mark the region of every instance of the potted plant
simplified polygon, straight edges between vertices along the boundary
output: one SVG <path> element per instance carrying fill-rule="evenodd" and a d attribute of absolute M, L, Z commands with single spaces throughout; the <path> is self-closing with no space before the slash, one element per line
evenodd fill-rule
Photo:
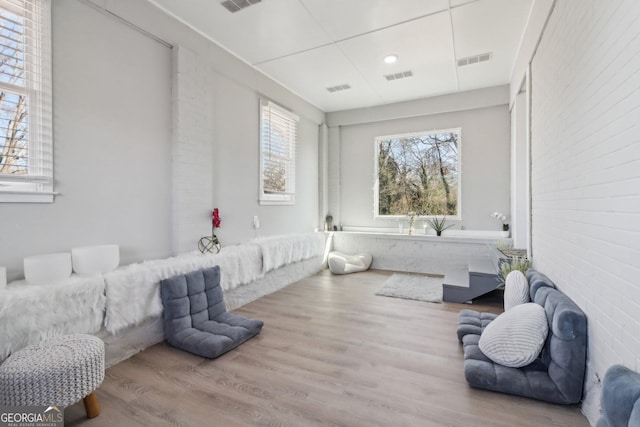
<path fill-rule="evenodd" d="M 426 221 L 436 232 L 436 236 L 441 236 L 442 232 L 447 229 L 453 226 L 453 224 L 446 226 L 445 227 L 446 220 L 445 216 L 441 218 L 435 217 L 431 219 L 427 219 Z"/>
<path fill-rule="evenodd" d="M 513 271 L 518 270 L 525 274 L 526 274 L 526 271 L 532 267 L 532 261 L 524 257 L 516 256 L 512 256 L 508 258 L 503 258 L 499 259 L 497 267 L 497 271 L 498 279 L 503 287 L 507 276 L 507 275 Z"/>
<path fill-rule="evenodd" d="M 501 222 L 503 232 L 508 232 L 509 230 L 509 225 L 506 221 L 507 219 L 506 215 L 505 215 L 501 212 L 496 211 L 491 214 L 492 218 L 497 220 Z"/>

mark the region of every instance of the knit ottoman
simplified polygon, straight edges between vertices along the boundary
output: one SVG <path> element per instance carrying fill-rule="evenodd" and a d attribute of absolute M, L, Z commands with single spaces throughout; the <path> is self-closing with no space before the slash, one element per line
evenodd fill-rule
<path fill-rule="evenodd" d="M 95 336 L 79 334 L 58 337 L 28 346 L 12 354 L 0 367 L 0 404 L 10 406 L 47 405 L 66 406 L 83 399 L 87 417 L 92 418 L 101 414 L 95 391 L 104 379 L 104 342 Z"/>

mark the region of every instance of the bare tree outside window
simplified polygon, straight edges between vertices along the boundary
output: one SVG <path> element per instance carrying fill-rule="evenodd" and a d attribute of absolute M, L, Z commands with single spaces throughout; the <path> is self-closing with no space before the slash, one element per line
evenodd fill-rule
<path fill-rule="evenodd" d="M 25 64 L 24 59 L 25 51 L 24 30 L 25 32 L 24 17 L 0 7 L 0 174 L 28 174 L 28 144 L 27 131 L 28 127 L 27 114 L 27 98 L 25 94 L 25 83 L 24 76 Z"/>
<path fill-rule="evenodd" d="M 54 198 L 53 183 L 53 157 L 51 83 L 51 0 L 0 0 L 0 203 L 52 203 Z"/>
<path fill-rule="evenodd" d="M 259 204 L 295 204 L 295 155 L 297 135 L 297 123 L 299 119 L 295 114 L 265 99 L 260 101 L 260 191 Z"/>
<path fill-rule="evenodd" d="M 290 148 L 290 144 L 286 135 L 286 128 L 284 133 L 278 126 L 272 125 L 270 129 L 270 136 L 268 145 L 263 150 L 263 184 L 265 193 L 287 193 L 287 179 L 290 175 L 288 172 L 288 167 L 291 161 Z"/>
<path fill-rule="evenodd" d="M 405 215 L 409 212 L 415 212 L 419 215 L 430 216 L 457 216 L 459 203 L 459 157 L 460 129 L 452 130 L 428 132 L 416 134 L 382 137 L 376 138 L 377 150 L 377 214 L 381 216 L 394 216 Z"/>

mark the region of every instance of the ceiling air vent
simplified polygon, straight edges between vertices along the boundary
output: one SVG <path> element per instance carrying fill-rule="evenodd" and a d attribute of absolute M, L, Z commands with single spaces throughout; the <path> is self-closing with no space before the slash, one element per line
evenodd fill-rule
<path fill-rule="evenodd" d="M 221 3 L 226 9 L 233 13 L 237 12 L 242 9 L 257 3 L 261 2 L 263 0 L 226 0 Z"/>
<path fill-rule="evenodd" d="M 481 54 L 464 58 L 458 59 L 457 63 L 459 67 L 478 63 L 488 61 L 492 59 L 492 53 L 485 53 Z"/>
<path fill-rule="evenodd" d="M 384 75 L 384 76 L 388 82 L 389 81 L 396 80 L 413 76 L 413 72 L 409 70 L 410 71 L 406 71 L 392 74 Z"/>
<path fill-rule="evenodd" d="M 348 84 L 341 84 L 343 85 L 339 85 L 331 87 L 325 88 L 331 93 L 332 93 L 349 89 L 352 87 Z"/>

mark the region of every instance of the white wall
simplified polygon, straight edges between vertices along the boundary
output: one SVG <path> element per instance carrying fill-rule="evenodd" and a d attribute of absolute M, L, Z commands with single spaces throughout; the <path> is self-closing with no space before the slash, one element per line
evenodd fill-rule
<path fill-rule="evenodd" d="M 397 220 L 374 219 L 374 163 L 375 149 L 374 140 L 376 136 L 461 127 L 462 179 L 462 220 L 453 222 L 458 226 L 463 225 L 468 229 L 500 230 L 501 224 L 489 217 L 496 210 L 508 213 L 510 209 L 509 193 L 510 189 L 510 118 L 505 91 L 502 105 L 471 109 L 457 108 L 456 111 L 438 114 L 420 115 L 404 111 L 409 117 L 339 126 L 338 144 L 335 133 L 330 133 L 334 146 L 339 144 L 338 157 L 331 160 L 339 164 L 339 170 L 330 170 L 334 175 L 331 182 L 340 182 L 340 197 L 338 203 L 330 206 L 336 223 L 346 226 L 397 227 Z M 344 122 L 344 116 L 337 116 L 331 116 L 334 122 Z M 345 113 L 351 118 L 360 116 L 356 110 Z M 393 109 L 387 111 L 393 116 Z"/>
<path fill-rule="evenodd" d="M 256 214 L 261 216 L 263 234 L 309 231 L 317 226 L 318 172 L 318 124 L 324 122 L 324 113 L 145 1 L 97 0 L 57 0 L 52 3 L 53 15 L 54 175 L 56 191 L 60 192 L 53 204 L 0 204 L 0 265 L 7 265 L 9 280 L 22 277 L 22 260 L 25 256 L 67 250 L 74 246 L 107 243 L 120 243 L 123 264 L 195 249 L 199 236 L 210 233 L 210 208 L 219 207 L 222 215 L 222 227 L 218 233 L 225 245 L 254 237 L 251 221 Z M 290 108 L 301 117 L 297 177 L 298 203 L 292 207 L 260 207 L 257 202 L 258 182 L 258 101 L 261 94 Z M 207 86 L 190 88 L 202 98 L 196 102 L 200 115 L 190 124 L 193 134 L 175 134 L 176 98 L 172 99 L 172 47 L 183 48 L 199 60 L 193 67 L 185 67 L 184 81 Z M 189 153 L 191 149 L 206 160 L 188 174 L 180 174 L 172 160 Z M 198 135 L 196 146 L 175 150 L 181 136 L 190 142 Z M 202 220 L 200 227 L 189 224 Z"/>
<path fill-rule="evenodd" d="M 518 94 L 511 110 L 511 206 L 510 230 L 514 248 L 528 249 L 529 245 L 528 213 L 527 202 L 529 197 L 528 178 L 529 171 L 528 160 L 529 162 L 527 139 L 527 115 L 526 92 Z"/>
<path fill-rule="evenodd" d="M 221 75 L 216 75 L 215 97 L 216 137 L 214 185 L 215 203 L 220 209 L 223 226 L 216 233 L 225 243 L 236 243 L 252 238 L 256 235 L 252 225 L 254 215 L 258 215 L 261 227 L 258 231 L 259 236 L 296 232 L 311 231 L 318 226 L 318 125 L 302 115 L 298 124 L 298 138 L 296 150 L 296 202 L 294 206 L 258 205 L 259 189 L 259 96 L 255 91 Z"/>
<path fill-rule="evenodd" d="M 114 242 L 121 244 L 123 260 L 131 260 L 143 253 L 150 258 L 169 255 L 170 195 L 170 164 L 171 108 L 171 57 L 169 48 L 79 2 L 62 0 L 53 4 L 53 70 L 54 166 L 55 190 L 60 193 L 53 204 L 0 204 L 0 264 L 7 265 L 9 279 L 22 276 L 22 257 L 48 252 L 69 250 L 72 246 Z"/>
<path fill-rule="evenodd" d="M 584 310 L 588 318 L 589 347 L 584 412 L 593 424 L 598 417 L 600 380 L 611 364 L 620 363 L 640 372 L 640 262 L 640 81 L 637 77 L 640 73 L 640 3 L 636 1 L 565 0 L 557 1 L 532 64 L 532 205 L 533 259 L 535 267 L 545 273 Z"/>
<path fill-rule="evenodd" d="M 201 62 L 200 67 L 211 71 L 210 83 L 213 91 L 213 101 L 209 117 L 211 122 L 203 124 L 203 133 L 213 129 L 213 157 L 208 175 L 200 178 L 213 181 L 213 205 L 221 210 L 222 227 L 215 232 L 225 245 L 240 242 L 255 236 L 252 226 L 253 215 L 259 215 L 261 225 L 259 235 L 265 235 L 309 231 L 318 226 L 317 214 L 318 204 L 318 125 L 324 121 L 324 113 L 249 66 L 220 47 L 146 2 L 123 2 L 119 0 L 95 0 L 108 10 L 175 46 L 187 47 Z M 298 131 L 296 182 L 296 204 L 292 206 L 262 206 L 258 205 L 259 175 L 258 161 L 259 157 L 259 99 L 263 96 L 290 109 L 301 118 Z M 210 225 L 210 210 L 200 212 L 200 219 L 208 230 Z M 193 236 L 194 248 L 199 236 Z"/>

